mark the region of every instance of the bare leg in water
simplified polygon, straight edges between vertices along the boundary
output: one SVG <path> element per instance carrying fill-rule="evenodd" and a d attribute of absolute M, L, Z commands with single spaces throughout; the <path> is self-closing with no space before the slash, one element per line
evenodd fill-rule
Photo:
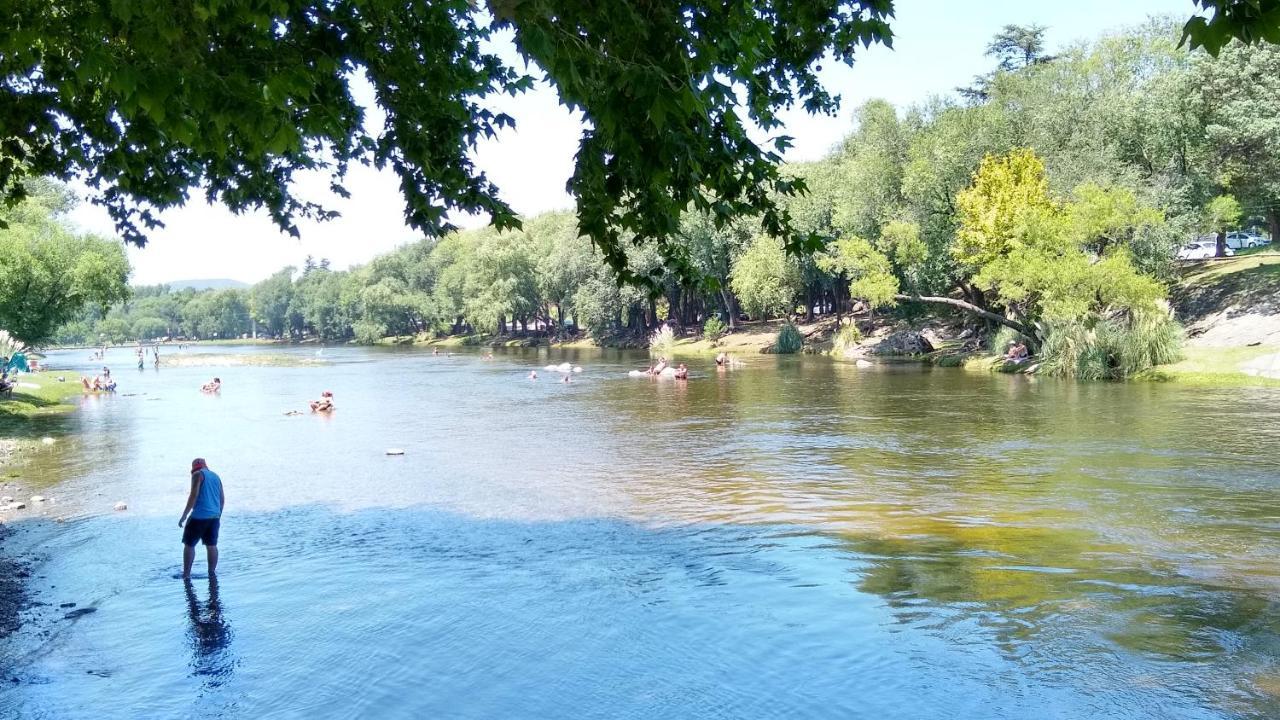
<path fill-rule="evenodd" d="M 195 555 L 195 545 L 184 546 L 183 561 L 183 579 L 189 579 Z M 219 556 L 217 546 L 215 545 L 206 545 L 206 550 L 208 570 L 208 574 L 211 578 L 216 576 L 216 568 Z"/>

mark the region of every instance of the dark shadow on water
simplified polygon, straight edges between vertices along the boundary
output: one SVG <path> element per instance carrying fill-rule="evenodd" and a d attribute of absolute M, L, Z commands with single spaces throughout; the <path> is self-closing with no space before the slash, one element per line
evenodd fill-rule
<path fill-rule="evenodd" d="M 220 685 L 232 674 L 234 667 L 234 655 L 229 651 L 233 635 L 229 623 L 224 619 L 217 576 L 207 578 L 207 598 L 202 602 L 198 597 L 195 587 L 196 581 L 184 582 L 191 626 L 189 632 L 193 656 L 191 662 L 194 674 L 208 678 L 208 685 L 213 688 Z"/>

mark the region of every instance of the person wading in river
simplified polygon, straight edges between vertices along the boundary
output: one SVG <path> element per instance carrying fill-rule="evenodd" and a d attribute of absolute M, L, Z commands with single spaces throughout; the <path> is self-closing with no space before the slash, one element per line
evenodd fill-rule
<path fill-rule="evenodd" d="M 221 514 L 226 501 L 220 477 L 208 468 L 204 458 L 195 458 L 191 466 L 191 488 L 187 502 L 178 525 L 184 528 L 182 540 L 184 546 L 182 579 L 189 579 L 195 554 L 195 546 L 198 541 L 206 545 L 208 572 L 210 577 L 215 577 L 218 560 L 217 544 Z"/>

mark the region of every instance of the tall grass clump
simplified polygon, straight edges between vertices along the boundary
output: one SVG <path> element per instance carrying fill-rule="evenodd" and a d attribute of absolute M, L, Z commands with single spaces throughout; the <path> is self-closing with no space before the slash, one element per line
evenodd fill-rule
<path fill-rule="evenodd" d="M 725 323 L 716 315 L 710 315 L 703 324 L 702 335 L 703 339 L 715 344 L 726 334 L 728 329 Z"/>
<path fill-rule="evenodd" d="M 1010 343 L 1024 340 L 1024 336 L 1008 326 L 1000 325 L 997 329 L 995 333 L 990 336 L 988 343 L 988 350 L 993 353 L 1004 354 L 1008 349 Z"/>
<path fill-rule="evenodd" d="M 854 323 L 850 323 L 840 328 L 833 338 L 833 342 L 831 354 L 838 357 L 843 356 L 849 351 L 855 348 L 863 339 L 862 333 Z"/>
<path fill-rule="evenodd" d="M 1095 330 L 1080 323 L 1072 323 L 1054 326 L 1048 332 L 1040 349 L 1041 364 L 1040 371 L 1053 376 L 1092 380 L 1100 380 L 1108 377 L 1107 361 L 1105 353 L 1100 345 Z"/>
<path fill-rule="evenodd" d="M 1183 327 L 1168 315 L 1148 313 L 1106 322 L 1101 336 L 1113 362 L 1116 377 L 1126 378 L 1155 366 L 1176 362 L 1182 358 Z"/>
<path fill-rule="evenodd" d="M 669 325 L 663 325 L 650 336 L 649 345 L 650 354 L 658 356 L 665 357 L 670 356 L 673 352 L 675 345 L 676 338 L 672 329 Z"/>
<path fill-rule="evenodd" d="M 1122 380 L 1155 366 L 1175 362 L 1180 359 L 1184 333 L 1180 325 L 1168 315 L 1148 313 L 1101 319 L 1090 328 L 1080 323 L 1056 326 L 1050 329 L 1041 348 L 1042 371 L 1052 375 L 1088 380 L 1109 379 Z"/>
<path fill-rule="evenodd" d="M 25 345 L 11 336 L 5 330 L 0 330 L 0 356 L 9 357 L 24 350 Z"/>
<path fill-rule="evenodd" d="M 792 323 L 788 322 L 782 326 L 777 336 L 774 348 L 776 353 L 781 354 L 793 354 L 798 352 L 802 349 L 804 342 L 804 337 L 796 326 Z"/>

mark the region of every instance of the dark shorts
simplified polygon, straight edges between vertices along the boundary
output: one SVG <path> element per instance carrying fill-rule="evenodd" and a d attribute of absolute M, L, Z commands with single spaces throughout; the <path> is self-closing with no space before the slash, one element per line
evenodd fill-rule
<path fill-rule="evenodd" d="M 188 519 L 185 525 L 182 541 L 185 546 L 193 546 L 200 542 L 207 546 L 217 546 L 220 518 L 212 518 L 210 519 Z"/>

